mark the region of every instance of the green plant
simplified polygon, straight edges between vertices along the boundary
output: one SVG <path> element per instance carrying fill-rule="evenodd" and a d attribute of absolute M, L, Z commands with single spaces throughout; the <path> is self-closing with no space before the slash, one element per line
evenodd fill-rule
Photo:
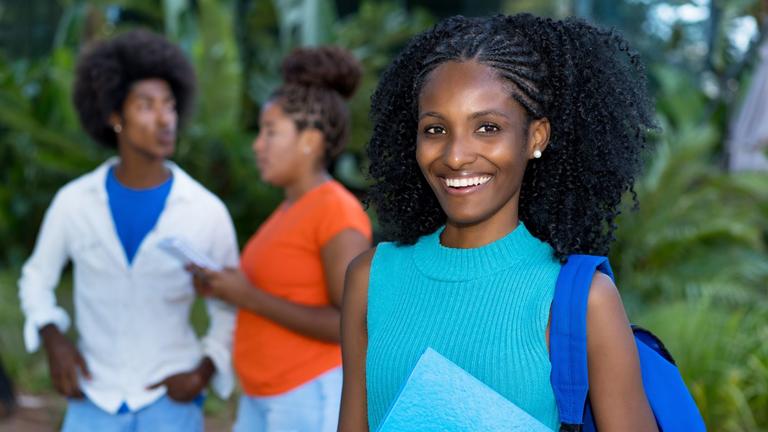
<path fill-rule="evenodd" d="M 768 174 L 731 174 L 724 171 L 715 155 L 722 133 L 711 123 L 701 124 L 705 97 L 679 72 L 669 67 L 657 67 L 653 72 L 659 87 L 658 104 L 663 133 L 654 137 L 658 148 L 649 156 L 647 171 L 638 181 L 635 188 L 640 206 L 634 211 L 628 195 L 625 211 L 617 221 L 616 241 L 611 253 L 620 288 L 633 322 L 651 329 L 661 337 L 676 359 L 710 429 L 728 431 L 768 431 L 768 413 L 765 409 L 768 397 L 768 350 L 768 303 L 764 289 L 768 281 L 768 254 L 766 246 L 768 227 Z"/>
<path fill-rule="evenodd" d="M 0 243 L 4 245 L 0 253 L 0 267 L 4 262 L 18 266 L 31 249 L 42 214 L 52 197 L 53 192 L 71 178 L 94 167 L 105 157 L 106 153 L 88 140 L 84 133 L 79 130 L 75 114 L 70 102 L 70 84 L 74 59 L 71 51 L 61 49 L 55 51 L 50 57 L 36 62 L 20 61 L 12 62 L 0 57 Z"/>
<path fill-rule="evenodd" d="M 685 87 L 683 81 L 661 75 L 662 88 L 659 99 L 663 132 L 657 139 L 657 149 L 650 157 L 647 172 L 635 185 L 640 207 L 635 212 L 628 206 L 618 220 L 617 240 L 611 254 L 616 264 L 616 270 L 631 299 L 647 302 L 672 301 L 689 298 L 711 297 L 735 306 L 744 306 L 767 302 L 762 289 L 768 282 L 768 256 L 764 236 L 768 229 L 768 191 L 764 186 L 768 180 L 766 174 L 731 174 L 724 171 L 713 157 L 721 135 L 710 124 L 698 125 L 696 109 L 685 103 L 696 91 Z"/>
<path fill-rule="evenodd" d="M 735 312 L 731 309 L 719 304 L 716 300 L 711 298 L 658 304 L 639 316 L 638 323 L 652 329 L 662 338 L 676 360 L 710 430 L 725 431 L 764 431 L 768 430 L 768 378 L 768 310 L 761 308 L 746 308 Z"/>

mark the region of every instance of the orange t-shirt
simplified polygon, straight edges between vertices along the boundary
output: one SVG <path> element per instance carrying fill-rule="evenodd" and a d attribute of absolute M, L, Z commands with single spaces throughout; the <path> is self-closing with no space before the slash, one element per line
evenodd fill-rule
<path fill-rule="evenodd" d="M 371 239 L 371 223 L 358 200 L 339 183 L 331 179 L 306 193 L 290 206 L 280 205 L 260 227 L 243 249 L 240 266 L 245 275 L 253 285 L 271 294 L 299 304 L 321 306 L 330 304 L 321 256 L 321 248 L 331 239 L 345 229 L 355 229 Z M 270 396 L 286 392 L 341 364 L 340 344 L 320 341 L 300 334 L 241 308 L 237 316 L 233 349 L 234 365 L 246 394 L 254 396 Z"/>

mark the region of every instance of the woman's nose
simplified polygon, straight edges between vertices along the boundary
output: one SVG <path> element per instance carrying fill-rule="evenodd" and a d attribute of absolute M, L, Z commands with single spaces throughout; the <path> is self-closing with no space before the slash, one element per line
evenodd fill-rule
<path fill-rule="evenodd" d="M 476 153 L 469 140 L 463 139 L 459 137 L 449 138 L 443 154 L 443 160 L 446 166 L 455 170 L 459 170 L 476 159 Z"/>
<path fill-rule="evenodd" d="M 260 153 L 264 151 L 264 145 L 265 139 L 263 138 L 261 133 L 259 133 L 254 139 L 252 142 L 251 146 L 252 150 L 256 153 Z"/>

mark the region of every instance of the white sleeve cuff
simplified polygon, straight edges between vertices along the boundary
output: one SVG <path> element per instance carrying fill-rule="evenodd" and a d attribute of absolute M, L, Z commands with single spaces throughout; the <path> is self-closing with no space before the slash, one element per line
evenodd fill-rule
<path fill-rule="evenodd" d="M 212 378 L 211 385 L 213 389 L 220 398 L 227 399 L 234 389 L 234 375 L 231 360 L 230 351 L 212 338 L 206 337 L 202 339 L 203 353 L 211 359 L 215 366 L 216 370 Z"/>
<path fill-rule="evenodd" d="M 65 310 L 55 305 L 53 308 L 43 312 L 30 314 L 25 321 L 23 331 L 25 346 L 28 352 L 34 352 L 38 350 L 40 346 L 40 339 L 39 330 L 47 324 L 53 324 L 63 333 L 67 331 L 70 325 L 70 319 Z"/>

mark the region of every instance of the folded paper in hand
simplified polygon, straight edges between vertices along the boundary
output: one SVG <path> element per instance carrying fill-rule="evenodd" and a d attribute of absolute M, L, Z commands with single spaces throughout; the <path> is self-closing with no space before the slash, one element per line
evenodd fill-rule
<path fill-rule="evenodd" d="M 470 374 L 432 349 L 428 347 L 417 363 L 380 426 L 377 432 L 411 431 L 428 432 L 501 431 L 552 432 L 552 430 Z"/>
<path fill-rule="evenodd" d="M 207 256 L 192 248 L 188 243 L 177 237 L 169 237 L 163 239 L 158 243 L 158 247 L 180 260 L 184 264 L 193 264 L 199 267 L 215 271 L 223 270 L 221 266 L 213 261 Z"/>

